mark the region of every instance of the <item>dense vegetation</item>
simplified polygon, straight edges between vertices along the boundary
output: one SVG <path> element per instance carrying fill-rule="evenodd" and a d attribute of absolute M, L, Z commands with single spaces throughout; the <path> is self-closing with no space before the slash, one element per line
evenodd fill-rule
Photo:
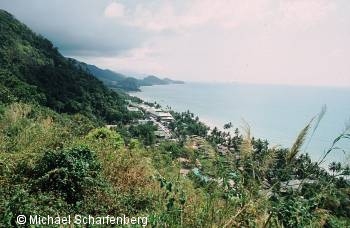
<path fill-rule="evenodd" d="M 307 155 L 299 155 L 293 151 L 299 150 L 300 144 L 292 150 L 280 148 L 270 148 L 267 142 L 239 134 L 232 137 L 219 131 L 212 131 L 206 139 L 198 136 L 188 138 L 183 142 L 149 140 L 147 125 L 143 128 L 134 128 L 127 137 L 106 128 L 98 128 L 96 123 L 80 114 L 70 115 L 59 114 L 47 108 L 19 103 L 1 106 L 0 127 L 0 180 L 1 184 L 0 199 L 0 219 L 2 226 L 15 225 L 15 217 L 19 214 L 73 214 L 94 215 L 107 214 L 148 215 L 151 226 L 190 227 L 237 227 L 241 226 L 252 227 L 260 226 L 271 227 L 342 227 L 349 226 L 350 197 L 349 184 L 344 178 L 349 175 L 349 167 L 344 167 L 338 164 L 332 164 L 332 173 L 327 172 L 311 161 Z M 216 150 L 216 139 L 223 144 L 237 145 L 237 150 L 223 155 Z M 289 188 L 284 183 L 298 179 L 306 182 L 295 188 Z M 193 170 L 186 176 L 178 175 L 181 169 Z M 195 149 L 194 144 L 201 145 Z"/>
<path fill-rule="evenodd" d="M 237 128 L 232 133 L 215 128 L 211 130 L 190 112 L 172 113 L 175 119 L 169 126 L 175 136 L 175 140 L 162 140 L 155 137 L 153 124 L 138 125 L 130 121 L 138 116 L 127 112 L 125 106 L 125 95 L 108 90 L 96 79 L 61 56 L 49 41 L 36 35 L 6 12 L 0 10 L 0 78 L 0 227 L 16 227 L 16 216 L 20 214 L 63 215 L 108 215 L 148 216 L 148 225 L 154 227 L 350 227 L 350 168 L 345 164 L 331 163 L 329 173 L 322 166 L 324 159 L 314 163 L 308 155 L 301 153 L 301 148 L 308 135 L 312 135 L 323 113 L 303 128 L 291 149 L 286 148 L 270 147 L 268 141 L 252 138 L 248 125 L 243 134 Z M 332 146 L 325 152 L 324 157 L 338 149 L 337 142 L 350 138 L 349 127 L 335 139 Z M 109 122 L 118 122 L 118 128 L 110 129 L 100 126 Z M 230 123 L 223 128 L 234 129 Z"/>
<path fill-rule="evenodd" d="M 81 113 L 87 116 L 109 122 L 127 122 L 132 118 L 125 108 L 125 100 L 122 94 L 114 92 L 108 89 L 97 79 L 83 70 L 76 68 L 72 62 L 68 60 L 60 54 L 50 41 L 34 33 L 28 28 L 13 18 L 13 16 L 4 11 L 0 11 L 0 90 L 1 92 L 0 101 L 8 104 L 16 101 L 20 101 L 34 103 L 46 106 L 58 112 L 72 113 Z"/>

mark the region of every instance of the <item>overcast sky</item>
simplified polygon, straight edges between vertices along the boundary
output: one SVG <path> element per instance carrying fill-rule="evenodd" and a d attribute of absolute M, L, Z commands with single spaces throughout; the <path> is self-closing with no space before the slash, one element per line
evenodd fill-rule
<path fill-rule="evenodd" d="M 127 0 L 49 0 L 0 0 L 0 7 L 10 12 L 37 32 L 52 40 L 63 54 L 104 68 L 108 68 L 119 72 L 131 72 L 143 74 L 152 74 L 191 81 L 212 81 L 312 85 L 350 86 L 350 0 L 344 0 L 176 0 L 172 1 L 150 0 L 145 1 Z"/>

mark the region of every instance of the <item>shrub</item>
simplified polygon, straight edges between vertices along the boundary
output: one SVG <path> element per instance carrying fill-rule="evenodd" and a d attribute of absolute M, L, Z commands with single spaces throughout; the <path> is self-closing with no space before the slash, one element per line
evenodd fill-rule
<path fill-rule="evenodd" d="M 46 192 L 55 192 L 64 197 L 68 203 L 75 203 L 83 198 L 84 194 L 90 189 L 99 186 L 101 181 L 100 174 L 100 165 L 96 158 L 94 152 L 87 148 L 82 146 L 69 149 L 54 151 L 47 151 L 43 156 L 36 164 L 33 170 L 33 183 L 34 190 L 38 190 Z"/>
<path fill-rule="evenodd" d="M 99 128 L 91 130 L 88 134 L 87 137 L 88 139 L 96 141 L 107 140 L 108 140 L 112 143 L 115 148 L 120 148 L 124 145 L 124 141 L 122 137 L 118 133 L 107 128 L 103 127 L 104 128 Z"/>
<path fill-rule="evenodd" d="M 141 141 L 142 141 L 144 145 L 149 146 L 154 144 L 156 140 L 156 137 L 154 131 L 158 130 L 157 129 L 153 124 L 154 123 L 149 123 L 145 124 L 141 124 L 136 126 L 131 126 L 129 129 L 129 131 L 132 137 L 136 137 Z"/>
<path fill-rule="evenodd" d="M 16 222 L 16 217 L 19 215 L 25 215 L 28 219 L 30 215 L 53 215 L 58 212 L 63 215 L 69 215 L 68 205 L 62 198 L 58 197 L 53 194 L 49 193 L 39 194 L 32 194 L 23 188 L 17 187 L 11 188 L 11 194 L 4 202 L 2 206 L 2 210 L 0 214 L 0 227 L 18 227 L 18 224 Z"/>
<path fill-rule="evenodd" d="M 140 140 L 135 139 L 131 139 L 129 144 L 129 148 L 132 149 L 139 149 L 141 146 L 140 142 L 138 141 Z"/>

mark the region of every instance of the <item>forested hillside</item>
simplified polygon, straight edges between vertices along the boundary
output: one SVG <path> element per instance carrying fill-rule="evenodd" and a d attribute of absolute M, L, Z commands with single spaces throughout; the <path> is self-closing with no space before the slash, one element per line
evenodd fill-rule
<path fill-rule="evenodd" d="M 6 12 L 1 10 L 0 13 L 0 84 L 1 102 L 8 103 L 18 101 L 35 103 L 49 107 L 58 112 L 73 113 L 82 113 L 90 117 L 105 120 L 109 122 L 122 121 L 126 122 L 131 120 L 125 107 L 124 96 L 108 89 L 98 80 L 90 74 L 81 69 L 77 69 L 72 63 L 59 53 L 56 47 L 48 40 L 43 37 L 32 32 L 28 27 L 21 23 L 12 16 Z"/>
<path fill-rule="evenodd" d="M 81 69 L 94 76 L 99 80 L 101 80 L 107 87 L 118 90 L 127 91 L 137 91 L 141 90 L 139 88 L 138 79 L 132 77 L 128 77 L 122 74 L 106 69 L 101 69 L 94 65 L 83 63 L 69 57 L 69 61 L 73 63 L 78 69 Z"/>
<path fill-rule="evenodd" d="M 166 85 L 171 84 L 183 84 L 183 81 L 174 80 L 167 78 L 161 79 L 155 76 L 148 76 L 142 79 L 138 79 L 133 77 L 129 77 L 125 75 L 106 69 L 102 69 L 94 65 L 83 63 L 69 57 L 69 61 L 71 62 L 80 69 L 82 69 L 91 74 L 101 81 L 108 87 L 114 89 L 125 91 L 140 91 L 140 86 Z"/>

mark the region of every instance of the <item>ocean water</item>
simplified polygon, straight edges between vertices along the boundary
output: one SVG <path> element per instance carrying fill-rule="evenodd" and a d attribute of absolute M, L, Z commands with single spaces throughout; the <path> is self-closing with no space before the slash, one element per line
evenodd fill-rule
<path fill-rule="evenodd" d="M 316 115 L 321 111 L 323 105 L 328 106 L 325 114 L 309 144 L 301 151 L 309 153 L 314 162 L 318 160 L 325 150 L 329 148 L 332 142 L 344 129 L 346 124 L 350 125 L 350 88 L 313 87 L 299 86 L 261 85 L 229 83 L 225 84 L 213 83 L 185 83 L 187 84 L 141 87 L 142 91 L 130 94 L 150 102 L 156 101 L 164 107 L 169 106 L 176 111 L 184 111 L 189 110 L 211 127 L 216 126 L 222 129 L 223 125 L 231 121 L 234 127 L 242 128 L 243 121 L 249 123 L 253 136 L 266 139 L 273 145 L 280 145 L 284 147 L 290 147 L 303 127 Z M 328 157 L 326 165 L 331 161 L 339 161 L 349 163 L 350 141 L 342 140 L 339 145 L 347 154 L 340 150 L 332 153 Z"/>

